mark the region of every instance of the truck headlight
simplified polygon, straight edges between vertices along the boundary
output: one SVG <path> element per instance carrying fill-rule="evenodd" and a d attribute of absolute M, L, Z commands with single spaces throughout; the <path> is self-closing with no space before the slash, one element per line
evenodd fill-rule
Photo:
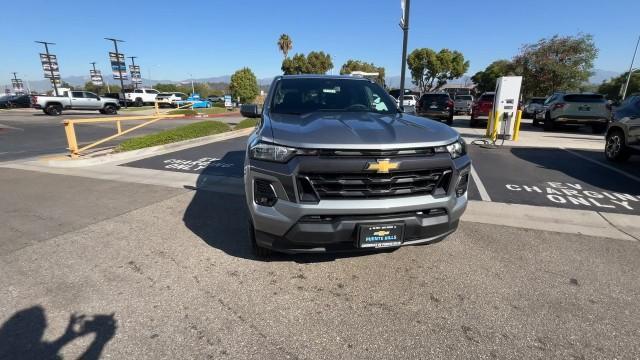
<path fill-rule="evenodd" d="M 258 160 L 280 162 L 286 162 L 292 157 L 296 154 L 296 149 L 289 147 L 273 144 L 259 142 L 250 148 L 250 158 Z"/>
<path fill-rule="evenodd" d="M 460 136 L 456 141 L 452 143 L 445 146 L 439 146 L 435 148 L 435 153 L 441 153 L 448 152 L 451 156 L 452 160 L 460 157 L 466 155 L 466 144 Z"/>

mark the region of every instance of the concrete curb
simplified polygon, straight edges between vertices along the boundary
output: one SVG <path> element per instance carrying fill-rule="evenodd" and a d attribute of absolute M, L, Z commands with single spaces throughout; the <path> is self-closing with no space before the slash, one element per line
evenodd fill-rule
<path fill-rule="evenodd" d="M 79 159 L 45 159 L 47 165 L 53 167 L 73 168 L 91 166 L 142 158 L 154 155 L 158 155 L 163 153 L 177 151 L 193 147 L 226 140 L 229 139 L 248 135 L 253 132 L 254 128 L 246 128 L 248 129 L 235 130 L 219 134 L 202 137 L 178 142 L 119 153 L 105 155 L 93 158 Z"/>
<path fill-rule="evenodd" d="M 470 201 L 467 210 L 463 216 L 462 221 L 490 224 L 521 228 L 594 236 L 633 241 L 640 241 L 640 216 L 609 213 L 601 213 L 593 211 L 579 210 L 492 202 Z"/>

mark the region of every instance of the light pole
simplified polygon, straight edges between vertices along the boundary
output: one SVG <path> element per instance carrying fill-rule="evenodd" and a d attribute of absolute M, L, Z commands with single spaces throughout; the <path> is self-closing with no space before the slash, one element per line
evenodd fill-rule
<path fill-rule="evenodd" d="M 111 38 L 104 38 L 105 40 L 112 41 L 114 44 L 115 52 L 116 56 L 116 60 L 118 63 L 118 70 L 120 81 L 122 98 L 126 109 L 127 107 L 127 102 L 125 98 L 123 77 L 122 76 L 122 70 L 120 64 L 120 56 L 119 58 L 120 52 L 119 54 L 117 43 L 120 42 L 125 42 L 122 40 Z"/>
<path fill-rule="evenodd" d="M 629 69 L 629 70 L 626 82 L 622 96 L 622 102 L 625 99 L 628 87 L 632 73 L 632 70 L 634 62 L 638 47 L 638 44 L 640 44 L 640 37 L 639 35 L 636 45 L 632 59 Z"/>
<path fill-rule="evenodd" d="M 45 47 L 45 51 L 48 63 L 50 70 L 51 80 L 54 86 L 55 97 L 56 96 L 58 96 L 58 90 L 55 77 L 54 76 L 54 72 L 53 67 L 51 63 L 50 53 L 49 52 L 48 45 L 55 45 L 55 43 L 52 43 L 44 41 L 34 41 L 37 43 L 43 44 Z"/>
<path fill-rule="evenodd" d="M 191 79 L 192 91 L 192 95 L 195 94 L 194 83 L 193 75 L 191 74 L 189 74 Z"/>
<path fill-rule="evenodd" d="M 131 56 L 127 58 L 130 58 L 132 62 L 132 69 L 135 70 L 135 58 L 137 58 L 137 56 Z M 134 89 L 137 89 L 137 83 L 134 78 L 132 72 L 131 77 L 131 81 L 134 86 Z"/>
<path fill-rule="evenodd" d="M 400 85 L 400 89 L 399 102 L 401 110 L 404 111 L 404 100 L 405 74 L 407 51 L 408 34 L 409 26 L 410 0 L 403 0 L 402 4 L 404 5 L 403 8 L 404 11 L 400 26 L 403 31 L 403 38 L 402 61 Z"/>

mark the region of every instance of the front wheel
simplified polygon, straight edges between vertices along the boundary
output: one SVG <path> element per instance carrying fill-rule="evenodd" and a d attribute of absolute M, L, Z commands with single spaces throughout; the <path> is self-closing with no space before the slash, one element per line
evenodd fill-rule
<path fill-rule="evenodd" d="M 549 113 L 547 113 L 545 114 L 544 125 L 544 131 L 552 131 L 554 128 L 554 124 L 551 118 Z"/>
<path fill-rule="evenodd" d="M 624 139 L 624 135 L 622 131 L 616 130 L 608 134 L 606 140 L 605 153 L 605 157 L 610 161 L 617 162 L 621 162 L 626 160 L 630 157 L 630 153 L 625 143 Z"/>
<path fill-rule="evenodd" d="M 273 253 L 272 250 L 259 246 L 256 242 L 255 233 L 255 229 L 252 221 L 249 218 L 248 223 L 248 234 L 253 250 L 254 254 L 259 258 L 265 259 L 271 257 Z"/>
<path fill-rule="evenodd" d="M 117 114 L 117 110 L 115 106 L 111 105 L 106 105 L 101 111 L 102 113 L 110 115 L 114 115 Z"/>
<path fill-rule="evenodd" d="M 47 107 L 46 105 L 45 112 L 46 114 L 52 116 L 58 116 L 62 114 L 62 107 L 59 105 L 48 105 Z"/>
<path fill-rule="evenodd" d="M 142 107 L 144 104 L 142 100 L 143 99 L 138 98 L 137 100 L 136 98 L 135 105 L 137 107 Z"/>

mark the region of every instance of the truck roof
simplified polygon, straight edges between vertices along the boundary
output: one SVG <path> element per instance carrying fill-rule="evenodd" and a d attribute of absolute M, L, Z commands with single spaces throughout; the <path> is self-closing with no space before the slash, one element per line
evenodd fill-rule
<path fill-rule="evenodd" d="M 298 74 L 294 75 L 280 75 L 275 77 L 274 80 L 281 79 L 319 79 L 317 78 L 324 79 L 341 79 L 352 80 L 367 81 L 372 82 L 368 79 L 363 77 L 356 77 L 348 75 L 335 75 L 313 74 Z"/>

